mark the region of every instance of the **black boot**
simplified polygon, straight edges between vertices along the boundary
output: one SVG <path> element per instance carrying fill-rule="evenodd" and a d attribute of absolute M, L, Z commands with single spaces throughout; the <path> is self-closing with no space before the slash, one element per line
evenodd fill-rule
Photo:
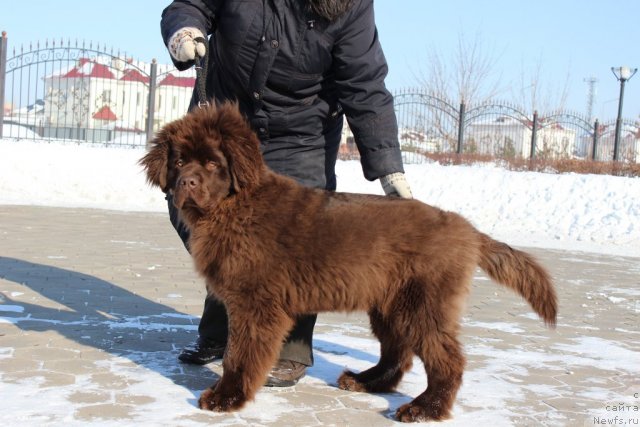
<path fill-rule="evenodd" d="M 226 345 L 226 343 L 209 340 L 199 337 L 194 343 L 185 347 L 177 358 L 184 363 L 202 365 L 207 364 L 215 360 L 223 357 Z"/>

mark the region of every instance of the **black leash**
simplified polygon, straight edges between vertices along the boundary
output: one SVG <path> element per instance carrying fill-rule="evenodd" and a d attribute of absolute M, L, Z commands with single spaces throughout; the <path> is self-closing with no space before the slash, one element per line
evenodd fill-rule
<path fill-rule="evenodd" d="M 198 54 L 196 48 L 195 55 L 196 83 L 196 90 L 198 103 L 198 107 L 201 108 L 211 105 L 206 94 L 206 81 L 208 70 L 208 55 L 209 53 L 207 44 L 207 40 L 203 37 L 198 37 L 194 39 L 194 43 L 202 43 L 205 47 L 205 54 L 201 58 Z"/>

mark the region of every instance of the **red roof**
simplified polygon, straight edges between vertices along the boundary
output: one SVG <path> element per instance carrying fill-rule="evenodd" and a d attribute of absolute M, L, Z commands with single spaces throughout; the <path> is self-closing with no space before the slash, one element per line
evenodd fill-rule
<path fill-rule="evenodd" d="M 108 69 L 110 68 L 105 65 L 93 62 L 86 58 L 80 58 L 78 65 L 62 76 L 64 78 L 87 77 L 114 79 L 115 77 L 113 73 Z M 88 73 L 87 64 L 92 64 Z"/>
<path fill-rule="evenodd" d="M 92 116 L 94 119 L 101 120 L 113 121 L 117 120 L 117 117 L 108 106 L 104 106 L 99 110 Z"/>
<path fill-rule="evenodd" d="M 168 86 L 173 86 L 186 87 L 190 88 L 194 87 L 195 81 L 196 79 L 193 77 L 177 77 L 169 73 L 158 85 L 159 86 L 167 85 Z"/>
<path fill-rule="evenodd" d="M 149 77 L 142 74 L 137 70 L 133 69 L 129 69 L 125 71 L 124 70 L 124 75 L 122 76 L 120 80 L 125 81 L 133 81 L 145 83 L 149 84 Z"/>

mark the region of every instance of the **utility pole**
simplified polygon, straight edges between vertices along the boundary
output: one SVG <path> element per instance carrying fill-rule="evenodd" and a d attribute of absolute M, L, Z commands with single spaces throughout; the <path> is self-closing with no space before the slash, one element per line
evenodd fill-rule
<path fill-rule="evenodd" d="M 594 77 L 589 77 L 584 79 L 584 80 L 588 85 L 587 105 L 586 108 L 588 122 L 591 122 L 593 118 L 593 109 L 597 92 L 596 89 L 596 84 L 598 81 L 598 79 Z"/>

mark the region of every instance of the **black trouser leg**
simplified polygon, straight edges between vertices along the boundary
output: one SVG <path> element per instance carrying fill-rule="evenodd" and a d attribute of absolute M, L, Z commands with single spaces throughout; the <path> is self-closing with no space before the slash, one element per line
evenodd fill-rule
<path fill-rule="evenodd" d="M 312 366 L 314 361 L 313 359 L 312 344 L 313 331 L 317 316 L 316 314 L 299 316 L 293 328 L 291 331 L 284 344 L 280 354 L 280 359 L 295 361 L 303 364 L 307 366 Z"/>
<path fill-rule="evenodd" d="M 312 341 L 312 335 L 317 315 L 300 316 L 283 346 L 280 356 L 281 359 L 292 360 L 308 366 L 313 366 Z M 226 310 L 223 304 L 212 296 L 207 296 L 205 300 L 203 313 L 198 328 L 199 337 L 206 339 L 226 342 L 228 334 L 228 320 Z M 185 246 L 189 251 L 189 231 L 180 218 L 178 210 L 173 206 L 172 199 L 168 194 L 167 199 L 171 223 L 178 233 Z"/>
<path fill-rule="evenodd" d="M 205 339 L 212 340 L 219 342 L 226 342 L 228 335 L 228 320 L 226 310 L 223 304 L 214 297 L 209 295 L 205 299 L 203 313 L 198 328 L 199 336 Z"/>
<path fill-rule="evenodd" d="M 317 315 L 313 314 L 299 317 L 284 344 L 279 358 L 298 362 L 308 366 L 313 366 L 312 337 Z M 205 339 L 212 340 L 219 342 L 226 342 L 228 334 L 228 321 L 226 311 L 224 305 L 212 296 L 208 296 L 205 300 L 203 313 L 198 328 L 199 336 Z"/>
<path fill-rule="evenodd" d="M 228 320 L 225 307 L 220 301 L 211 296 L 205 297 L 204 310 L 198 328 L 199 337 L 226 343 L 228 334 Z M 181 220 L 178 209 L 173 205 L 172 196 L 167 194 L 168 207 L 170 220 L 188 252 L 189 250 L 189 241 L 190 233 L 185 223 Z"/>

